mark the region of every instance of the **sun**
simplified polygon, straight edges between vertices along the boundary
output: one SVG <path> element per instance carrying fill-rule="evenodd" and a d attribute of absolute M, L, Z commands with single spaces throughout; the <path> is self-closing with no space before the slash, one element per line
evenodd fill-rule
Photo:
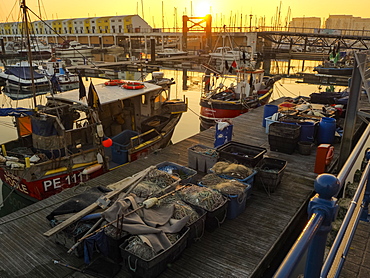
<path fill-rule="evenodd" d="M 210 2 L 206 1 L 200 1 L 200 2 L 195 4 L 194 9 L 194 16 L 197 16 L 201 17 L 211 13 L 211 7 L 212 9 Z"/>

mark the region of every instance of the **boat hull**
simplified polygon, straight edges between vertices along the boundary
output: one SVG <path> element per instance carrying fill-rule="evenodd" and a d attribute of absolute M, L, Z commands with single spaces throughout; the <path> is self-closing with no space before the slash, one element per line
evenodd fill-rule
<path fill-rule="evenodd" d="M 54 175 L 50 175 L 44 178 L 31 181 L 27 181 L 19 175 L 15 175 L 10 171 L 0 166 L 0 187 L 2 195 L 1 194 L 0 203 L 4 203 L 0 210 L 0 217 L 25 207 L 40 200 L 45 199 L 60 192 L 65 189 L 73 187 L 83 182 L 85 182 L 104 173 L 104 169 L 100 169 L 90 174 L 81 174 L 85 167 L 70 172 L 62 171 L 59 173 Z"/>
<path fill-rule="evenodd" d="M 319 74 L 337 75 L 342 76 L 351 76 L 352 74 L 353 68 L 347 68 L 323 67 L 315 67 L 314 70 L 315 71 Z"/>
<path fill-rule="evenodd" d="M 216 121 L 221 120 L 228 120 L 234 118 L 243 114 L 259 106 L 264 105 L 268 103 L 272 94 L 272 89 L 267 92 L 267 93 L 259 95 L 259 97 L 255 99 L 249 99 L 242 102 L 228 101 L 219 101 L 205 98 L 201 98 L 200 103 L 200 121 L 201 129 L 204 130 L 209 128 L 215 125 Z"/>

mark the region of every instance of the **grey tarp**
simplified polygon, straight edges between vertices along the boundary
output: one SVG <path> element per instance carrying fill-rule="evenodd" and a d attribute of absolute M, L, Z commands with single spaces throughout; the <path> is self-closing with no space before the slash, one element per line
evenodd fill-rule
<path fill-rule="evenodd" d="M 153 248 L 156 253 L 160 252 L 168 248 L 172 245 L 164 233 L 179 233 L 189 220 L 189 215 L 180 220 L 172 219 L 174 209 L 173 205 L 168 206 L 157 206 L 147 209 L 144 208 L 139 210 L 124 217 L 119 223 L 119 228 L 133 235 L 138 235 L 143 241 Z M 115 203 L 108 209 L 101 215 L 109 222 L 113 221 L 132 210 L 138 208 L 143 199 L 139 198 L 136 195 L 132 194 L 122 199 L 122 198 L 117 199 Z M 117 228 L 117 223 L 114 224 Z"/>

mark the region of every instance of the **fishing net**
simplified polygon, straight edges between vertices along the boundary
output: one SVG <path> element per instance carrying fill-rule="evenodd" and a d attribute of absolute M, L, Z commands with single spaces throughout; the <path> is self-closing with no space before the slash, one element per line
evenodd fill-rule
<path fill-rule="evenodd" d="M 166 188 L 177 180 L 174 176 L 166 172 L 158 170 L 159 169 L 154 169 L 150 171 L 144 179 L 144 181 L 153 183 L 160 187 L 161 188 Z"/>
<path fill-rule="evenodd" d="M 212 167 L 212 171 L 217 174 L 221 175 L 225 175 L 234 178 L 241 179 L 245 179 L 250 176 L 253 172 L 253 169 L 250 168 L 241 164 L 231 163 L 221 161 L 217 163 Z"/>
<path fill-rule="evenodd" d="M 205 155 L 216 157 L 217 157 L 218 154 L 216 150 L 212 148 L 205 147 L 205 146 L 196 145 L 191 148 L 192 152 L 193 151 L 200 154 Z"/>
<path fill-rule="evenodd" d="M 216 209 L 225 203 L 225 199 L 221 193 L 206 187 L 198 186 L 194 185 L 183 188 L 179 193 L 181 197 L 184 201 L 193 205 L 198 206 L 208 211 L 212 211 Z"/>
<path fill-rule="evenodd" d="M 243 193 L 248 185 L 236 180 L 232 179 L 232 180 L 219 177 L 219 176 L 213 173 L 204 176 L 201 181 L 202 184 L 212 189 L 214 189 L 219 191 L 223 194 L 228 195 L 238 195 L 243 194 Z"/>
<path fill-rule="evenodd" d="M 132 191 L 135 195 L 141 198 L 147 198 L 150 196 L 156 196 L 160 193 L 162 192 L 163 188 L 161 187 L 157 184 L 153 182 L 143 180 L 145 181 L 140 182 Z"/>
<path fill-rule="evenodd" d="M 188 219 L 187 225 L 189 225 L 195 222 L 200 217 L 196 210 L 188 204 L 187 204 L 183 201 L 181 199 L 178 195 L 171 195 L 161 200 L 158 204 L 159 206 L 174 205 L 174 209 L 173 216 L 174 219 L 179 219 L 179 220 L 185 217 L 185 216 L 189 216 L 189 221 Z"/>
<path fill-rule="evenodd" d="M 142 241 L 139 236 L 133 236 L 128 239 L 128 241 L 129 241 L 127 246 L 126 246 L 125 250 L 145 260 L 149 260 L 156 256 L 156 253 L 152 247 Z"/>
<path fill-rule="evenodd" d="M 128 239 L 128 243 L 125 249 L 125 250 L 145 260 L 150 260 L 156 256 L 157 254 L 154 249 L 144 242 L 143 242 L 139 236 L 132 236 Z M 167 237 L 171 244 L 175 244 L 176 242 L 181 236 L 178 232 L 173 234 L 166 234 Z"/>

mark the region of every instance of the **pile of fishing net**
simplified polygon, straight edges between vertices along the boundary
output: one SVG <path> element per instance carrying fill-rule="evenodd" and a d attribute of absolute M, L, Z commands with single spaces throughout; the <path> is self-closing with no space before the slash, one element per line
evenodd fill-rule
<path fill-rule="evenodd" d="M 241 164 L 231 163 L 224 161 L 218 161 L 212 168 L 212 172 L 219 175 L 224 175 L 233 178 L 241 179 L 245 179 L 250 176 L 253 172 L 253 169 L 248 167 Z"/>
<path fill-rule="evenodd" d="M 200 207 L 208 211 L 213 211 L 223 205 L 227 201 L 223 195 L 219 192 L 206 187 L 203 187 L 195 185 L 190 185 L 178 192 L 182 200 L 193 205 Z"/>
<path fill-rule="evenodd" d="M 164 190 L 177 181 L 178 181 L 178 179 L 172 175 L 166 172 L 156 169 L 152 169 L 148 174 L 133 190 L 132 193 L 133 193 L 137 196 L 142 198 L 146 198 L 160 195 Z"/>
<path fill-rule="evenodd" d="M 153 258 L 161 252 L 157 253 L 156 252 L 150 245 L 143 241 L 141 237 L 136 235 L 135 236 L 131 236 L 128 240 L 128 244 L 125 248 L 125 250 L 139 257 L 144 260 L 149 260 Z M 181 233 L 176 233 L 172 234 L 166 233 L 166 235 L 169 241 L 173 244 L 181 237 Z"/>
<path fill-rule="evenodd" d="M 245 190 L 248 185 L 237 180 L 233 179 L 226 179 L 219 176 L 216 174 L 212 173 L 204 176 L 201 180 L 201 184 L 207 187 L 212 189 L 217 190 L 223 194 L 228 195 L 239 195 L 243 194 Z"/>
<path fill-rule="evenodd" d="M 190 205 L 181 200 L 181 198 L 177 195 L 172 195 L 161 200 L 158 205 L 163 206 L 165 206 L 174 205 L 174 209 L 173 216 L 174 219 L 181 219 L 185 217 L 185 216 L 189 216 L 189 221 L 188 219 L 187 225 L 189 225 L 193 223 L 200 218 L 200 216 L 196 210 Z"/>

